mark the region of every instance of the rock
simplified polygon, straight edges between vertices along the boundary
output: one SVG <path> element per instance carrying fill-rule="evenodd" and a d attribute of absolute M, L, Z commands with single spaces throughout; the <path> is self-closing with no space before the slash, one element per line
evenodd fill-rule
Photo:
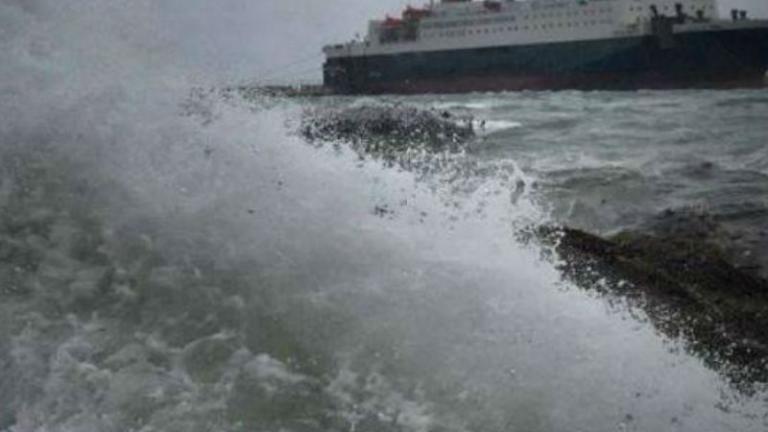
<path fill-rule="evenodd" d="M 537 236 L 547 244 L 551 245 L 562 259 L 561 270 L 566 278 L 583 288 L 630 301 L 631 306 L 640 307 L 659 331 L 674 339 L 681 339 L 689 352 L 702 358 L 707 365 L 723 373 L 737 388 L 748 389 L 756 383 L 768 383 L 768 281 L 733 265 L 723 250 L 706 236 L 696 235 L 699 226 L 675 231 L 639 232 L 624 232 L 609 238 L 602 238 L 586 232 L 569 228 L 540 228 Z M 606 277 L 609 283 L 597 283 Z"/>
<path fill-rule="evenodd" d="M 760 236 L 759 227 L 763 225 L 759 215 L 757 219 L 749 219 L 745 222 L 721 221 L 722 216 L 714 215 L 700 209 L 692 208 L 683 208 L 674 211 L 668 210 L 644 222 L 636 230 L 659 237 L 694 238 L 699 239 L 699 243 L 709 245 L 717 249 L 724 259 L 739 269 L 764 279 L 768 278 L 768 245 Z M 748 207 L 749 211 L 758 215 L 764 210 L 760 207 L 756 208 Z"/>
<path fill-rule="evenodd" d="M 318 108 L 304 111 L 298 133 L 311 142 L 345 142 L 362 145 L 367 152 L 379 153 L 416 147 L 420 147 L 438 151 L 446 149 L 453 149 L 475 136 L 470 119 L 461 119 L 452 115 L 446 115 L 430 110 L 396 104 L 390 105 L 365 105 L 338 109 Z"/>

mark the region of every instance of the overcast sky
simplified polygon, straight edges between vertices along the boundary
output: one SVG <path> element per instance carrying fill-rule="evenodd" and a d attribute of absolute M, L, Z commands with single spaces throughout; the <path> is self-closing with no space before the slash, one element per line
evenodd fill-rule
<path fill-rule="evenodd" d="M 358 33 L 364 34 L 368 19 L 396 13 L 407 4 L 419 5 L 422 1 L 386 0 L 166 0 L 160 3 L 173 28 L 169 29 L 182 53 L 211 72 L 231 80 L 251 80 L 260 77 L 274 81 L 320 81 L 321 50 L 323 44 L 343 42 Z M 768 17 L 768 0 L 720 0 L 721 10 L 726 11 L 733 7 L 747 9 L 751 16 Z"/>

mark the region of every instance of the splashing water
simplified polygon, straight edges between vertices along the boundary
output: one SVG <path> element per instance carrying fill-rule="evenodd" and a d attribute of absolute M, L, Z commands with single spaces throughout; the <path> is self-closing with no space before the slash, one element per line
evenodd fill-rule
<path fill-rule="evenodd" d="M 86 2 L 1 2 L 0 16 L 12 24 L 0 39 L 3 49 L 0 155 L 0 431 L 205 431 L 209 430 L 366 431 L 745 430 L 765 429 L 764 395 L 734 395 L 715 373 L 662 339 L 640 319 L 569 287 L 537 248 L 516 242 L 515 227 L 548 220 L 530 194 L 531 179 L 510 159 L 470 166 L 462 154 L 435 160 L 431 177 L 361 157 L 342 146 L 310 147 L 289 127 L 301 113 L 300 103 L 275 102 L 264 106 L 236 98 L 214 100 L 207 108 L 211 121 L 183 115 L 180 107 L 195 80 L 182 78 L 185 64 L 159 61 L 171 55 L 161 38 L 139 37 L 162 26 L 148 18 L 145 29 L 129 28 L 138 18 L 153 17 L 151 2 L 87 2 L 93 12 L 80 16 Z M 88 38 L 89 25 L 105 38 Z"/>

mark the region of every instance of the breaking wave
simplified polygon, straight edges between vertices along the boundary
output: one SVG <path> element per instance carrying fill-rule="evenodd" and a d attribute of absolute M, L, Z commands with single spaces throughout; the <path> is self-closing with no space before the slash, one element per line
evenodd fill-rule
<path fill-rule="evenodd" d="M 766 422 L 763 396 L 734 394 L 717 374 L 657 335 L 643 319 L 570 288 L 539 248 L 518 242 L 517 228 L 550 220 L 531 192 L 536 182 L 511 158 L 472 162 L 461 152 L 428 157 L 429 175 L 363 155 L 344 145 L 309 146 L 294 130 L 305 103 L 214 95 L 190 107 L 188 94 L 203 80 L 166 45 L 152 2 L 3 1 L 0 133 L 0 431 L 296 431 L 665 430 L 701 430 L 715 424 L 740 430 L 762 430 Z"/>

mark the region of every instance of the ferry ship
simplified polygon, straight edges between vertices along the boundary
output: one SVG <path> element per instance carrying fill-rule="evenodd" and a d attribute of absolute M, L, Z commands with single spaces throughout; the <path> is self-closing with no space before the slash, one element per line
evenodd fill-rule
<path fill-rule="evenodd" d="M 742 87 L 764 86 L 768 67 L 768 20 L 752 20 L 744 10 L 731 10 L 730 17 L 719 18 L 716 0 L 484 0 L 435 0 L 420 8 L 407 7 L 400 16 L 370 21 L 366 37 L 348 43 L 324 47 L 325 61 L 323 66 L 324 86 L 336 94 L 374 94 L 453 93 L 477 91 L 584 89 L 632 89 Z"/>

